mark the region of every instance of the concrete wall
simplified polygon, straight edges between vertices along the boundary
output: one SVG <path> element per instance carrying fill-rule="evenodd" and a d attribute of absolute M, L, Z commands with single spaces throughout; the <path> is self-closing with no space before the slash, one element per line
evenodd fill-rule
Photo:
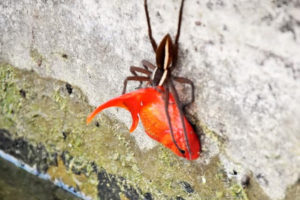
<path fill-rule="evenodd" d="M 300 119 L 300 6 L 299 0 L 287 1 L 220 1 L 197 1 L 187 0 L 184 7 L 178 66 L 174 73 L 188 78 L 194 81 L 196 88 L 196 102 L 187 110 L 198 127 L 205 130 L 202 138 L 203 152 L 201 158 L 195 163 L 202 165 L 210 162 L 211 158 L 218 156 L 228 177 L 239 180 L 251 173 L 253 179 L 270 199 L 283 199 L 288 187 L 299 183 Z M 130 74 L 129 65 L 141 66 L 140 60 L 145 59 L 154 62 L 155 58 L 147 34 L 147 28 L 142 1 L 133 0 L 127 1 L 118 0 L 104 1 L 67 1 L 48 0 L 20 1 L 1 0 L 0 5 L 0 60 L 21 69 L 33 70 L 41 76 L 65 81 L 81 89 L 91 105 L 96 106 L 107 100 L 120 95 L 124 78 Z M 158 42 L 167 32 L 174 36 L 176 30 L 179 1 L 150 1 L 149 6 L 154 36 Z M 158 145 L 148 138 L 141 127 L 131 135 L 142 152 L 149 152 Z M 104 113 L 130 125 L 130 116 L 125 110 L 110 109 Z M 187 92 L 183 87 L 178 86 L 182 96 L 186 96 Z M 132 82 L 128 90 L 133 90 L 137 84 Z"/>

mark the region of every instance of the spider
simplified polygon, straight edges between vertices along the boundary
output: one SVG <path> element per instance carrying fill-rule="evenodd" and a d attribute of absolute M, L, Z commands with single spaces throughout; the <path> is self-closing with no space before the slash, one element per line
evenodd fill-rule
<path fill-rule="evenodd" d="M 142 60 L 143 68 L 134 66 L 130 66 L 130 71 L 134 76 L 129 76 L 124 80 L 123 93 L 121 94 L 125 94 L 128 81 L 139 81 L 141 86 L 142 82 L 147 82 L 153 87 L 159 86 L 163 86 L 164 90 L 165 112 L 167 117 L 173 143 L 182 154 L 185 154 L 185 151 L 180 148 L 175 140 L 171 122 L 170 117 L 168 110 L 169 100 L 168 102 L 170 92 L 174 96 L 175 102 L 180 112 L 180 118 L 183 127 L 185 140 L 189 155 L 191 155 L 191 151 L 184 122 L 184 108 L 194 102 L 194 85 L 192 81 L 186 78 L 172 75 L 172 72 L 176 66 L 177 62 L 178 48 L 178 44 L 180 33 L 184 0 L 181 1 L 177 30 L 174 45 L 169 34 L 165 35 L 158 47 L 155 40 L 152 35 L 151 25 L 147 3 L 147 0 L 144 0 L 144 7 L 147 21 L 148 31 L 148 36 L 150 40 L 153 50 L 156 56 L 156 66 L 146 60 Z M 174 81 L 185 84 L 189 84 L 191 88 L 191 100 L 184 104 L 180 101 L 178 93 L 174 85 Z M 144 75 L 138 75 L 137 73 L 140 73 Z"/>

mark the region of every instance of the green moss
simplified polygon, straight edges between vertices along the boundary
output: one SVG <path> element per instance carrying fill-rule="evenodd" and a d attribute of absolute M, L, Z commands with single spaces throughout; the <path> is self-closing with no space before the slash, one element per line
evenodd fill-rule
<path fill-rule="evenodd" d="M 0 94 L 0 105 L 1 113 L 6 115 L 6 122 L 7 122 L 11 125 L 15 119 L 16 112 L 17 114 L 19 110 L 22 105 L 22 101 L 18 100 L 21 96 L 19 95 L 20 91 L 16 88 L 15 77 L 14 69 L 10 68 L 9 65 L 1 65 L 0 76 L 1 81 L 0 88 L 1 93 Z"/>
<path fill-rule="evenodd" d="M 231 186 L 231 191 L 233 196 L 237 199 L 249 200 L 248 199 L 248 198 L 244 190 L 241 185 L 235 184 Z"/>
<path fill-rule="evenodd" d="M 50 170 L 53 177 L 59 176 L 64 177 L 72 184 L 72 177 L 77 180 L 76 185 L 83 191 L 96 196 L 97 177 L 93 172 L 91 162 L 95 162 L 98 168 L 103 168 L 109 173 L 126 179 L 126 184 L 132 185 L 142 193 L 150 192 L 155 199 L 168 199 L 172 197 L 180 196 L 186 199 L 221 199 L 225 197 L 232 199 L 247 199 L 245 192 L 240 186 L 228 180 L 217 156 L 207 165 L 197 162 L 190 162 L 178 157 L 161 145 L 147 152 L 141 152 L 130 135 L 126 126 L 115 119 L 110 118 L 102 113 L 88 127 L 84 120 L 93 109 L 88 103 L 86 98 L 78 88 L 73 87 L 73 93 L 69 95 L 64 82 L 51 79 L 40 78 L 36 73 L 18 70 L 6 64 L 0 64 L 0 70 L 1 83 L 0 98 L 1 111 L 0 122 L 0 128 L 8 129 L 12 133 L 17 133 L 14 137 L 24 137 L 33 144 L 43 144 L 49 153 L 57 153 L 68 152 L 66 160 L 69 160 L 66 167 L 60 165 Z M 222 145 L 224 140 L 201 124 L 207 137 L 214 138 Z M 180 183 L 184 181 L 190 184 L 195 192 L 189 193 Z M 72 175 L 74 171 L 85 171 L 84 175 Z M 31 56 L 41 58 L 37 52 L 33 51 Z M 125 191 L 123 180 L 119 180 L 119 185 Z M 26 97 L 22 97 L 20 90 L 26 91 Z M 99 126 L 94 125 L 97 120 Z"/>

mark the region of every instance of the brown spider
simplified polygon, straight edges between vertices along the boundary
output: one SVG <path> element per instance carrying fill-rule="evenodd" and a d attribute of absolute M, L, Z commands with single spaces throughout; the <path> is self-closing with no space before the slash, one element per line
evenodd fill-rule
<path fill-rule="evenodd" d="M 141 85 L 143 81 L 144 82 L 148 82 L 152 87 L 159 86 L 163 86 L 164 89 L 165 110 L 173 142 L 181 153 L 185 155 L 185 151 L 180 148 L 174 139 L 174 135 L 172 126 L 168 110 L 169 100 L 169 91 L 174 96 L 175 102 L 180 112 L 180 117 L 182 124 L 184 132 L 185 140 L 186 145 L 188 149 L 189 155 L 191 155 L 190 147 L 184 122 L 184 115 L 183 111 L 184 107 L 194 102 L 194 85 L 192 81 L 186 78 L 174 76 L 172 74 L 173 69 L 175 68 L 177 63 L 178 47 L 178 42 L 180 34 L 182 15 L 184 0 L 181 1 L 177 31 L 175 38 L 175 42 L 173 45 L 171 38 L 169 34 L 166 35 L 160 43 L 158 47 L 152 35 L 150 20 L 147 3 L 147 0 L 144 0 L 144 6 L 147 20 L 148 30 L 148 35 L 154 51 L 156 55 L 156 66 L 145 60 L 142 61 L 143 68 L 132 66 L 130 68 L 130 72 L 135 76 L 129 76 L 124 80 L 123 95 L 126 91 L 127 83 L 129 81 L 139 81 Z M 183 105 L 180 100 L 176 89 L 173 82 L 174 81 L 181 83 L 189 84 L 191 87 L 191 100 Z M 143 74 L 147 76 L 138 75 L 137 72 L 138 72 Z M 148 70 L 151 69 L 152 71 Z"/>

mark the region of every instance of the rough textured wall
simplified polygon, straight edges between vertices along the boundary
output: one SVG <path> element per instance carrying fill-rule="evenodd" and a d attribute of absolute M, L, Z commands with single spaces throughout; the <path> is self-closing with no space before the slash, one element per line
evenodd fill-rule
<path fill-rule="evenodd" d="M 182 31 L 180 41 L 179 66 L 175 73 L 185 76 L 193 80 L 196 86 L 196 102 L 190 107 L 189 112 L 196 120 L 197 127 L 204 126 L 213 131 L 216 135 L 205 134 L 202 139 L 203 153 L 197 163 L 209 162 L 213 156 L 219 155 L 228 175 L 240 178 L 245 174 L 251 173 L 267 195 L 273 199 L 283 199 L 288 186 L 295 184 L 300 176 L 300 160 L 299 156 L 300 146 L 300 66 L 300 2 L 296 0 L 292 1 L 197 1 L 187 0 L 184 9 Z M 0 4 L 0 59 L 19 68 L 32 69 L 42 76 L 63 80 L 79 87 L 87 96 L 91 105 L 97 105 L 120 94 L 123 80 L 129 73 L 129 65 L 139 66 L 142 59 L 154 60 L 154 55 L 147 37 L 147 30 L 142 1 L 124 1 L 120 0 L 102 1 L 18 1 L 3 0 Z M 154 36 L 158 41 L 168 32 L 174 35 L 176 29 L 179 1 L 150 1 L 149 5 L 153 28 Z M 132 134 L 141 150 L 146 152 L 158 145 L 146 137 L 141 128 Z M 111 113 L 126 124 L 130 124 L 129 114 L 122 110 L 110 109 L 106 113 Z M 128 89 L 134 89 L 135 83 Z M 181 92 L 185 96 L 186 90 Z"/>

